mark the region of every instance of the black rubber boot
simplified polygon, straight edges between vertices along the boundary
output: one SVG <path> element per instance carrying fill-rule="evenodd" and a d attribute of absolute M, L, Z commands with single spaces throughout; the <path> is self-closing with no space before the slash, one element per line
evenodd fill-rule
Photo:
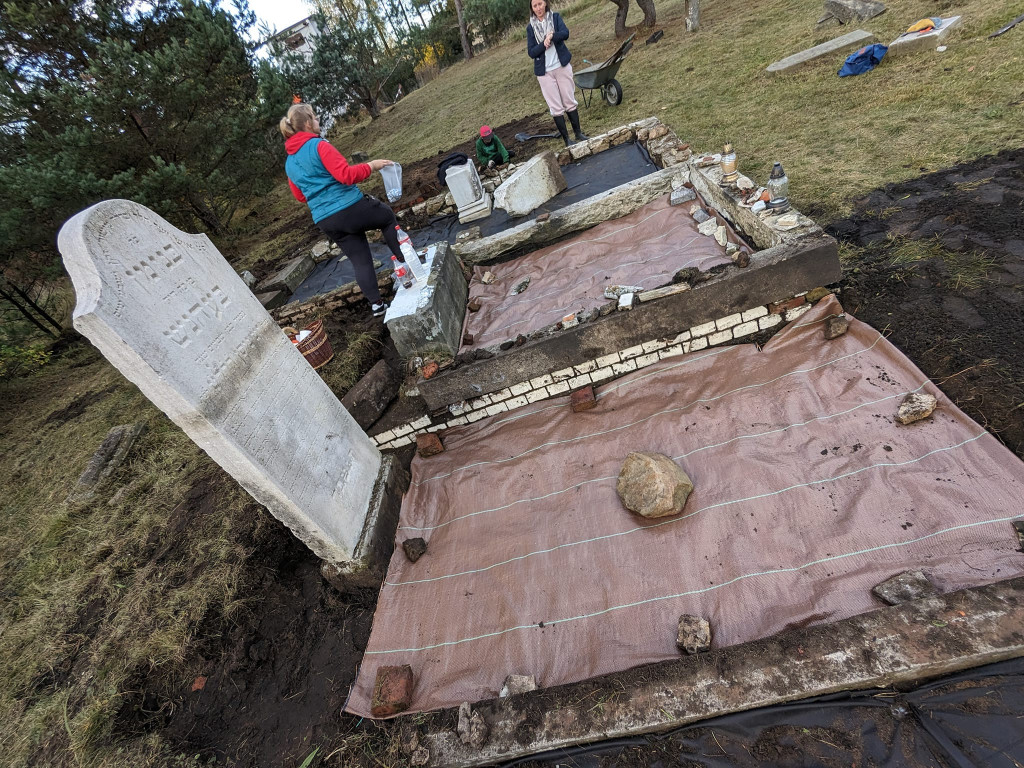
<path fill-rule="evenodd" d="M 559 132 L 566 146 L 570 146 L 570 141 L 567 129 L 564 115 L 560 115 L 553 118 Z"/>
<path fill-rule="evenodd" d="M 589 139 L 589 136 L 583 133 L 580 126 L 578 110 L 574 110 L 566 113 L 572 126 L 575 137 L 577 141 L 583 141 Z"/>

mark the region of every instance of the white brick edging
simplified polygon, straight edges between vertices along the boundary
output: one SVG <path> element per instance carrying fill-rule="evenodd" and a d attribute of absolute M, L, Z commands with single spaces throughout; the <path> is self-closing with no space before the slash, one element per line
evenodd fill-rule
<path fill-rule="evenodd" d="M 380 450 L 400 448 L 415 442 L 417 434 L 426 434 L 469 423 L 541 400 L 556 397 L 589 384 L 596 384 L 654 364 L 660 360 L 697 351 L 745 337 L 790 321 L 810 310 L 812 304 L 806 303 L 786 310 L 773 305 L 759 306 L 684 330 L 672 338 L 652 340 L 514 385 L 509 388 L 448 406 L 450 418 L 435 423 L 426 415 L 371 437 Z"/>

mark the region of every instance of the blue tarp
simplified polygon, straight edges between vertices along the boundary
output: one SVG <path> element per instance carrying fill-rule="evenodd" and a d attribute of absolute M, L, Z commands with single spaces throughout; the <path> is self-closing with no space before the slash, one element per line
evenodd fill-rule
<path fill-rule="evenodd" d="M 879 64 L 887 51 L 887 46 L 880 44 L 874 44 L 864 47 L 849 56 L 842 67 L 838 72 L 839 77 L 843 77 L 862 74 L 871 70 Z"/>

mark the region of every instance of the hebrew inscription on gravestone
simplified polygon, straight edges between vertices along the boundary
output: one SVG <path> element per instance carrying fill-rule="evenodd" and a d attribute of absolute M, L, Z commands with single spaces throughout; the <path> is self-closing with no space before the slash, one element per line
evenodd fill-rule
<path fill-rule="evenodd" d="M 321 558 L 334 564 L 349 561 L 358 542 L 381 461 L 380 453 L 205 235 L 184 234 L 145 207 L 129 201 L 113 200 L 100 203 L 72 217 L 60 231 L 58 245 L 78 295 L 73 325 L 260 503 L 266 506 Z"/>

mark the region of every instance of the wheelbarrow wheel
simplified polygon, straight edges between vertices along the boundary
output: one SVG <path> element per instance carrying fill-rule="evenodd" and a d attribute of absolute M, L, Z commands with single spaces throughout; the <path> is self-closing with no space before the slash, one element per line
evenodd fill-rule
<path fill-rule="evenodd" d="M 611 106 L 617 106 L 621 103 L 622 97 L 622 89 L 617 80 L 613 79 L 602 87 L 602 93 L 604 100 Z"/>

